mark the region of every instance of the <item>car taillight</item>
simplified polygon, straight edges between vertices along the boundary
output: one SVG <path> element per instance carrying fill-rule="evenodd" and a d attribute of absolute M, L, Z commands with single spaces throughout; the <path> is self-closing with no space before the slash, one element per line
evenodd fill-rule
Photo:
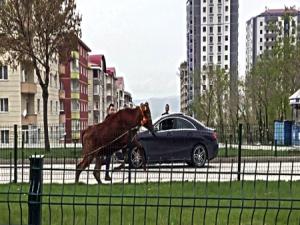
<path fill-rule="evenodd" d="M 213 140 L 217 140 L 217 134 L 215 130 L 212 134 Z"/>

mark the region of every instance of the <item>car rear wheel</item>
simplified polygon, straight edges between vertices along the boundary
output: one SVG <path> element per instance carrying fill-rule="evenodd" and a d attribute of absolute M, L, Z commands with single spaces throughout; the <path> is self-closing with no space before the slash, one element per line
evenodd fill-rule
<path fill-rule="evenodd" d="M 132 168 L 137 168 L 135 169 L 142 167 L 143 163 L 143 157 L 140 151 L 137 147 L 132 148 L 129 152 L 129 163 Z"/>
<path fill-rule="evenodd" d="M 202 145 L 196 145 L 192 151 L 191 158 L 191 162 L 192 166 L 199 167 L 203 167 L 205 164 L 207 160 L 207 153 L 205 147 Z"/>

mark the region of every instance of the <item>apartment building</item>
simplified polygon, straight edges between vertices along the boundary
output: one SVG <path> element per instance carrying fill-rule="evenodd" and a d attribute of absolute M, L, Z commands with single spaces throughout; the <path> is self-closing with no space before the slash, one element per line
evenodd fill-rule
<path fill-rule="evenodd" d="M 35 74 L 32 64 L 29 62 L 27 63 L 20 64 L 16 67 L 11 67 L 7 65 L 0 65 L 0 128 L 0 144 L 11 144 L 13 141 L 13 125 L 15 124 L 22 129 L 22 139 L 23 143 L 36 144 L 43 142 L 43 106 L 42 91 Z M 49 138 L 55 140 L 63 138 L 63 124 L 59 125 L 59 84 L 58 63 L 52 63 L 50 67 L 49 87 L 48 110 Z"/>
<path fill-rule="evenodd" d="M 61 90 L 64 90 L 64 95 L 61 95 L 60 98 L 61 114 L 65 114 L 65 126 L 66 138 L 67 142 L 75 142 L 79 141 L 81 132 L 88 126 L 88 54 L 91 50 L 83 41 L 79 39 L 77 49 L 73 50 L 70 55 L 70 59 L 66 62 L 61 62 L 60 69 L 60 80 Z"/>
<path fill-rule="evenodd" d="M 131 93 L 127 91 L 124 91 L 124 103 L 125 107 L 133 108 L 134 107 L 134 103 L 133 102 Z"/>
<path fill-rule="evenodd" d="M 276 41 L 282 40 L 285 36 L 291 37 L 292 41 L 295 43 L 300 40 L 300 31 L 298 28 L 300 24 L 300 11 L 296 10 L 288 9 L 266 9 L 266 11 L 254 17 L 247 21 L 246 25 L 246 74 L 249 73 L 254 64 L 256 63 L 259 56 L 265 51 L 271 50 L 274 46 Z"/>
<path fill-rule="evenodd" d="M 125 92 L 124 78 L 122 77 L 117 77 L 115 82 L 116 94 L 116 108 L 119 110 L 124 108 L 125 102 L 125 98 L 124 100 L 125 95 L 124 90 Z"/>
<path fill-rule="evenodd" d="M 179 68 L 180 84 L 180 111 L 185 114 L 187 114 L 189 113 L 188 108 L 188 79 L 189 79 L 188 75 L 187 62 L 182 62 Z"/>
<path fill-rule="evenodd" d="M 88 88 L 89 104 L 89 115 L 88 124 L 91 125 L 99 123 L 103 121 L 106 116 L 106 99 L 105 95 L 106 91 L 106 81 L 108 75 L 106 69 L 106 60 L 104 55 L 90 55 L 89 58 L 88 82 L 89 86 Z"/>
<path fill-rule="evenodd" d="M 117 100 L 116 89 L 116 84 L 115 84 L 117 79 L 116 76 L 116 69 L 114 67 L 111 67 L 107 68 L 107 73 L 108 75 L 106 81 L 106 109 L 108 108 L 109 104 L 113 103 L 115 104 Z"/>
<path fill-rule="evenodd" d="M 214 65 L 219 66 L 230 73 L 231 90 L 236 89 L 236 83 L 238 79 L 238 12 L 239 4 L 238 0 L 188 0 L 186 4 L 187 20 L 187 50 L 188 90 L 187 94 L 188 104 L 191 104 L 195 96 L 199 95 L 205 91 L 210 87 L 208 74 L 208 70 Z"/>

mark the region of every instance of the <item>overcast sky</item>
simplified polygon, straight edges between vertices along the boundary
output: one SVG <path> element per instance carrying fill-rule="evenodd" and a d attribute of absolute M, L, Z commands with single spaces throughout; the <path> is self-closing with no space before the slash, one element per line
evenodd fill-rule
<path fill-rule="evenodd" d="M 152 97 L 162 97 L 179 95 L 179 85 L 178 68 L 180 63 L 186 59 L 186 0 L 81 0 L 77 0 L 77 6 L 83 18 L 82 25 L 83 40 L 92 50 L 92 54 L 104 54 L 106 58 L 107 66 L 115 66 L 117 71 L 117 76 L 124 76 L 125 80 L 125 89 L 131 92 L 134 99 L 146 99 Z M 245 70 L 245 53 L 246 21 L 252 17 L 264 12 L 266 6 L 269 8 L 284 8 L 284 6 L 293 6 L 300 7 L 300 0 L 240 0 L 239 23 L 239 71 L 242 76 Z"/>

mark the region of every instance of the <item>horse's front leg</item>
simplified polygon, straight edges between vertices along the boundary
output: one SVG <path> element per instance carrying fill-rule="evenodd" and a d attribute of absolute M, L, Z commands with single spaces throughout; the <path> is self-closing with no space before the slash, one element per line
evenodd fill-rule
<path fill-rule="evenodd" d="M 93 174 L 99 185 L 100 184 L 101 184 L 100 174 L 102 162 L 102 156 L 98 155 L 96 157 L 96 161 Z"/>

